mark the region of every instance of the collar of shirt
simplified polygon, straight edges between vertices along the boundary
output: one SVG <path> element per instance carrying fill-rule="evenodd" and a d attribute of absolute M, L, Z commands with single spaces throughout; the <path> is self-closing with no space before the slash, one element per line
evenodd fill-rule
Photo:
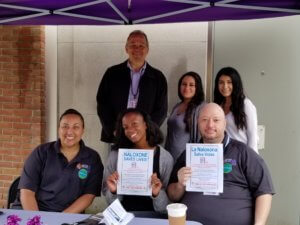
<path fill-rule="evenodd" d="M 230 142 L 230 138 L 228 134 L 225 132 L 224 135 L 223 142 L 222 140 L 223 147 L 224 151 L 225 149 L 229 143 Z M 200 143 L 203 143 L 203 139 L 201 137 Z M 218 144 L 217 142 L 216 144 Z"/>
<path fill-rule="evenodd" d="M 80 143 L 80 148 L 79 152 L 72 161 L 72 163 L 81 161 L 83 159 L 89 157 L 89 155 L 88 151 L 85 150 L 85 145 L 83 141 L 84 140 L 80 140 L 79 145 Z M 61 145 L 60 139 L 58 139 L 55 144 L 54 147 L 57 154 L 62 154 L 61 151 L 60 147 Z"/>
<path fill-rule="evenodd" d="M 130 70 L 131 75 L 131 79 L 133 75 L 136 74 L 142 76 L 144 73 L 146 68 L 147 62 L 145 61 L 144 65 L 141 67 L 139 71 L 134 71 L 129 62 L 128 60 L 127 62 L 127 66 Z"/>

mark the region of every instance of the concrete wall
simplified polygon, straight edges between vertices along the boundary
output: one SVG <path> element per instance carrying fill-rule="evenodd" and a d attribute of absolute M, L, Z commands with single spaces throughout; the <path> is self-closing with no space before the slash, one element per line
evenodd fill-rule
<path fill-rule="evenodd" d="M 47 123 L 45 134 L 46 136 L 46 142 L 53 141 L 57 139 L 57 124 L 58 98 L 57 91 L 58 93 L 57 70 L 57 26 L 45 26 L 45 43 L 46 41 L 45 50 L 45 90 L 46 94 L 45 105 L 46 110 L 45 111 L 45 115 Z"/>
<path fill-rule="evenodd" d="M 169 111 L 178 102 L 177 91 L 177 83 L 180 76 L 184 73 L 191 70 L 198 72 L 202 77 L 204 87 L 206 82 L 207 31 L 208 23 L 186 23 L 181 24 L 144 25 L 132 26 L 59 26 L 57 31 L 58 45 L 58 113 L 59 115 L 67 108 L 73 107 L 79 110 L 83 115 L 86 121 L 86 129 L 84 139 L 87 145 L 99 151 L 103 161 L 105 161 L 107 154 L 107 146 L 100 142 L 100 124 L 96 110 L 96 95 L 99 84 L 103 74 L 108 67 L 126 60 L 127 56 L 125 49 L 125 42 L 129 33 L 136 29 L 141 29 L 146 32 L 150 45 L 150 50 L 147 60 L 153 66 L 160 69 L 165 75 L 167 79 L 169 88 Z M 92 209 L 101 210 L 104 206 L 102 200 L 100 203 L 94 205 Z M 162 128 L 165 133 L 166 128 L 165 123 Z"/>
<path fill-rule="evenodd" d="M 300 185 L 300 166 L 299 162 L 300 154 L 300 136 L 299 123 L 300 108 L 299 99 L 300 93 L 299 89 L 300 79 L 300 47 L 299 43 L 300 37 L 300 16 L 259 20 L 215 22 L 214 71 L 215 74 L 221 67 L 230 65 L 238 69 L 242 77 L 244 86 L 247 94 L 257 107 L 259 125 L 260 124 L 266 125 L 265 149 L 259 152 L 267 163 L 271 171 L 276 190 L 276 194 L 273 199 L 272 209 L 268 224 L 273 225 L 299 225 L 300 199 L 299 195 Z"/>

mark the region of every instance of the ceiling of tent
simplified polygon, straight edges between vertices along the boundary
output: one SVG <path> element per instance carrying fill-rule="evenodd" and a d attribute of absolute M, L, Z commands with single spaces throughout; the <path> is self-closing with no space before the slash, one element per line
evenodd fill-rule
<path fill-rule="evenodd" d="M 162 23 L 227 20 L 263 18 L 277 17 L 300 14 L 300 0 L 217 0 L 209 1 L 187 0 L 0 0 L 0 24 L 29 25 L 90 25 L 135 24 Z"/>

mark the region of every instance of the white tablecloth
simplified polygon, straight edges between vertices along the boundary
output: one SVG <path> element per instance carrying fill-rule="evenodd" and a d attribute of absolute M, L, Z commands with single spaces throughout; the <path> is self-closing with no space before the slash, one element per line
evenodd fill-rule
<path fill-rule="evenodd" d="M 0 216 L 0 224 L 2 225 L 6 224 L 8 215 L 17 215 L 23 220 L 18 224 L 22 225 L 26 225 L 27 221 L 37 215 L 41 216 L 41 222 L 43 222 L 43 225 L 59 225 L 63 223 L 73 223 L 84 219 L 90 216 L 87 214 L 76 214 L 58 213 L 52 212 L 32 211 L 18 210 L 6 209 L 2 209 L 0 210 L 4 213 Z M 168 221 L 167 219 L 163 219 L 141 218 L 135 218 L 128 224 L 131 225 L 168 225 Z M 191 221 L 187 221 L 186 225 L 201 225 L 201 223 Z"/>

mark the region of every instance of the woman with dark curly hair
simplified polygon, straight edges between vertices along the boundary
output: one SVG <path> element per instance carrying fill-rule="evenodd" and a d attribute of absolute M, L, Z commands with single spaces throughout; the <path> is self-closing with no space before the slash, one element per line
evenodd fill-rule
<path fill-rule="evenodd" d="M 191 71 L 186 73 L 181 76 L 178 83 L 178 95 L 181 101 L 174 106 L 170 115 L 167 123 L 168 127 L 165 148 L 170 152 L 176 162 L 177 159 L 186 148 L 186 143 L 193 143 L 198 142 L 200 138 L 198 130 L 197 122 L 200 109 L 204 104 L 204 94 L 203 90 L 201 77 L 196 73 Z"/>
<path fill-rule="evenodd" d="M 129 211 L 151 211 L 164 212 L 169 201 L 165 190 L 167 186 L 171 172 L 173 168 L 173 158 L 168 152 L 159 145 L 163 141 L 163 137 L 162 133 L 156 124 L 151 121 L 149 115 L 142 111 L 134 108 L 129 108 L 120 114 L 117 121 L 116 130 L 116 137 L 115 144 L 110 152 L 104 172 L 103 187 L 103 193 L 109 205 L 118 197 L 125 209 Z M 119 177 L 117 170 L 118 152 L 118 148 L 141 149 L 154 149 L 153 173 L 151 178 L 152 192 L 152 196 L 141 196 L 121 195 L 117 195 L 117 184 Z"/>
<path fill-rule="evenodd" d="M 214 92 L 214 102 L 220 105 L 223 109 L 225 113 L 227 125 L 226 126 L 226 130 L 230 137 L 246 144 L 258 153 L 257 146 L 258 139 L 257 130 L 257 117 L 256 108 L 252 102 L 244 95 L 243 87 L 241 78 L 237 70 L 231 67 L 225 67 L 220 70 L 216 75 Z"/>

